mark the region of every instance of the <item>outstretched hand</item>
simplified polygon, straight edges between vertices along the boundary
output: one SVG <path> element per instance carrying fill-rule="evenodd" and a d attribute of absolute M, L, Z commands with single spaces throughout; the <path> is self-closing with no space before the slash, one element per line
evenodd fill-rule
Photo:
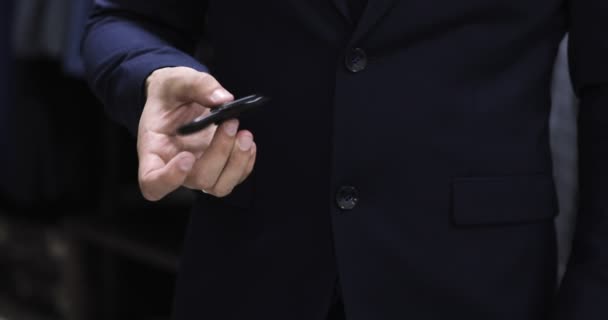
<path fill-rule="evenodd" d="M 248 177 L 254 167 L 257 149 L 251 132 L 244 130 L 239 131 L 238 119 L 230 119 L 219 126 L 213 125 L 192 135 L 182 136 L 176 135 L 177 128 L 209 112 L 215 106 L 231 101 L 235 98 L 210 75 L 185 67 L 158 69 L 149 76 L 146 82 L 147 100 L 139 124 L 137 142 L 137 148 L 139 160 L 139 183 L 141 191 L 145 198 L 152 201 L 157 201 L 181 186 L 200 190 L 218 197 L 223 197 L 231 193 L 234 188 Z"/>

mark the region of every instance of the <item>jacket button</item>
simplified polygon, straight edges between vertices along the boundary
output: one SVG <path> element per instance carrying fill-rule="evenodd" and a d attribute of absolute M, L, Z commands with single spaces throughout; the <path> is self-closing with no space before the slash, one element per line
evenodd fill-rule
<path fill-rule="evenodd" d="M 351 186 L 341 186 L 338 190 L 336 194 L 336 202 L 339 208 L 343 210 L 351 210 L 355 208 L 359 200 L 359 195 L 357 189 Z"/>
<path fill-rule="evenodd" d="M 351 72 L 356 73 L 360 72 L 366 69 L 368 61 L 367 56 L 364 50 L 360 48 L 354 48 L 346 55 L 345 60 L 345 65 L 347 69 Z"/>

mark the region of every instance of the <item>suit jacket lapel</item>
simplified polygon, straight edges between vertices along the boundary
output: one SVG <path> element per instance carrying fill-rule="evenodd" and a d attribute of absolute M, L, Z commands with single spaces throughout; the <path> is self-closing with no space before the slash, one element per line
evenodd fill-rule
<path fill-rule="evenodd" d="M 366 7 L 363 12 L 359 22 L 357 24 L 352 40 L 354 42 L 359 40 L 363 37 L 376 26 L 387 13 L 389 13 L 392 8 L 396 3 L 397 0 L 368 0 Z M 333 0 L 340 2 L 350 0 Z M 346 11 L 348 14 L 348 8 L 345 2 Z"/>
<path fill-rule="evenodd" d="M 348 0 L 330 0 L 336 8 L 337 10 L 343 17 L 348 22 L 352 24 L 353 22 L 352 18 L 351 18 L 349 10 L 347 1 L 350 1 Z"/>
<path fill-rule="evenodd" d="M 360 21 L 354 21 L 351 16 L 348 4 L 348 0 L 330 0 L 333 6 L 342 18 L 349 24 L 354 27 L 354 31 L 350 39 L 351 44 L 358 41 L 374 28 L 381 19 L 390 11 L 397 1 L 398 0 L 368 0 L 365 8 L 359 20 Z M 290 0 L 293 4 L 294 7 L 307 8 L 306 6 L 300 7 L 306 2 L 301 2 L 301 0 Z M 306 12 L 300 12 L 308 17 L 312 13 L 308 10 L 303 10 Z"/>

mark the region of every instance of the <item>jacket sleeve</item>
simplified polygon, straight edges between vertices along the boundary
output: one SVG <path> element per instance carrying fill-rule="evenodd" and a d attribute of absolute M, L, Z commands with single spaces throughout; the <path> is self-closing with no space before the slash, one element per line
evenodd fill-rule
<path fill-rule="evenodd" d="M 127 127 L 132 134 L 136 134 L 139 120 L 145 101 L 145 81 L 149 74 L 158 68 L 174 66 L 186 66 L 201 71 L 207 71 L 206 67 L 191 56 L 202 34 L 207 1 L 199 0 L 96 0 L 82 43 L 82 50 L 87 79 L 93 91 L 103 103 L 109 116 L 114 120 Z"/>
<path fill-rule="evenodd" d="M 570 18 L 570 59 L 573 83 L 580 100 L 579 129 L 579 178 L 580 182 L 579 213 L 572 254 L 566 274 L 559 292 L 557 304 L 557 319 L 568 320 L 580 319 L 591 320 L 608 319 L 608 35 L 608 0 L 569 0 Z"/>

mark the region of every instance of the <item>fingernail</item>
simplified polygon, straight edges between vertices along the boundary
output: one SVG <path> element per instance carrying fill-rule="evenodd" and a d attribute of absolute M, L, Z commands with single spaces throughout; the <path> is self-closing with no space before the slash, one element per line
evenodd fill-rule
<path fill-rule="evenodd" d="M 181 170 L 185 172 L 189 172 L 192 168 L 194 164 L 194 160 L 192 157 L 189 157 L 182 159 L 179 164 L 180 171 Z"/>
<path fill-rule="evenodd" d="M 226 133 L 227 134 L 232 137 L 235 136 L 238 130 L 238 126 L 239 126 L 238 120 L 230 120 L 225 123 L 224 124 L 224 129 Z"/>
<path fill-rule="evenodd" d="M 210 97 L 210 99 L 214 102 L 218 102 L 227 100 L 231 98 L 231 94 L 229 92 L 222 88 L 215 90 Z"/>
<path fill-rule="evenodd" d="M 252 146 L 253 145 L 253 141 L 252 136 L 248 135 L 242 135 L 238 140 L 238 145 L 240 150 L 245 151 L 249 150 Z"/>

